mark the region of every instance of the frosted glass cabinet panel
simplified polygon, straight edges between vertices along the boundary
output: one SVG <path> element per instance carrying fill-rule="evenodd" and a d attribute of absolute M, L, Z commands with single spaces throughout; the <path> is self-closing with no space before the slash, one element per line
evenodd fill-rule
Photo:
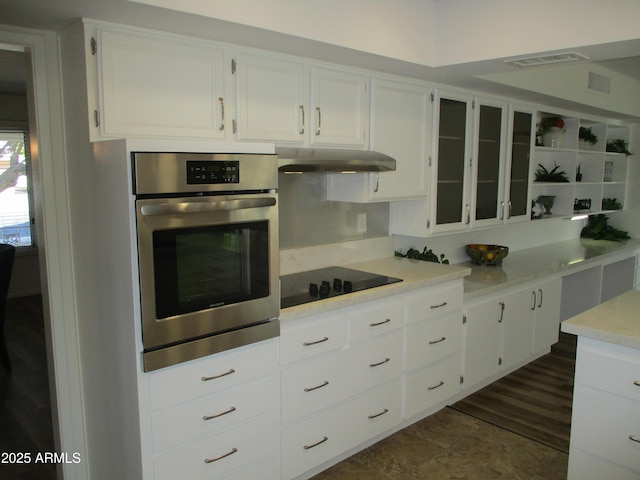
<path fill-rule="evenodd" d="M 530 219 L 530 191 L 529 187 L 530 163 L 533 146 L 533 139 L 534 111 L 519 107 L 514 107 L 511 113 L 510 124 L 511 143 L 508 190 L 506 195 L 507 203 L 506 221 L 526 220 Z"/>

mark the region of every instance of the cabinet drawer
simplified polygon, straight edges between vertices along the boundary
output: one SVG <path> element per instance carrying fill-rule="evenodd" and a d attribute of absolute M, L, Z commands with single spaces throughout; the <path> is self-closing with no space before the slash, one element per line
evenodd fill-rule
<path fill-rule="evenodd" d="M 390 302 L 382 302 L 375 305 L 366 311 L 352 315 L 350 319 L 350 337 L 352 342 L 356 342 L 399 329 L 403 325 L 404 319 L 404 304 L 401 302 L 388 303 Z"/>
<path fill-rule="evenodd" d="M 422 290 L 411 297 L 407 302 L 407 315 L 406 320 L 407 324 L 415 323 L 430 318 L 451 313 L 458 310 L 462 309 L 463 303 L 463 285 L 462 280 L 456 280 L 445 284 Z"/>
<path fill-rule="evenodd" d="M 153 416 L 151 421 L 153 446 L 154 452 L 159 452 L 186 442 L 198 439 L 265 413 L 276 411 L 276 401 L 277 395 L 275 378 L 269 377 L 234 389 L 181 404 L 174 408 L 167 409 Z"/>
<path fill-rule="evenodd" d="M 273 456 L 248 466 L 227 476 L 224 477 L 224 480 L 254 480 L 258 479 L 265 480 L 274 480 L 279 479 L 278 470 L 277 457 Z"/>
<path fill-rule="evenodd" d="M 410 418 L 446 400 L 457 393 L 460 388 L 460 363 L 459 356 L 457 355 L 445 361 L 411 374 L 407 376 L 406 383 L 406 393 L 405 418 Z"/>
<path fill-rule="evenodd" d="M 605 352 L 598 351 L 597 345 L 593 347 L 589 344 L 578 350 L 579 359 L 576 363 L 576 369 L 575 382 L 590 386 L 632 399 L 640 402 L 640 351 L 630 348 L 607 344 Z M 582 338 L 578 341 L 583 342 Z"/>
<path fill-rule="evenodd" d="M 218 478 L 237 469 L 263 458 L 276 455 L 275 443 L 277 436 L 276 418 L 272 415 L 267 415 L 218 434 L 170 451 L 154 458 L 154 464 L 155 480 L 174 480 L 178 478 L 187 478 L 191 480 L 209 480 L 213 478 Z"/>
<path fill-rule="evenodd" d="M 571 449 L 579 449 L 640 472 L 640 443 L 630 439 L 630 434 L 640 440 L 640 403 L 635 401 L 613 395 L 594 389 L 577 384 L 574 393 L 574 401 L 572 414 Z"/>
<path fill-rule="evenodd" d="M 313 357 L 334 350 L 342 348 L 347 344 L 347 321 L 346 316 L 340 314 L 316 316 L 307 321 L 292 322 L 291 326 L 286 324 L 281 328 L 280 345 L 280 363 L 284 365 L 300 360 Z"/>
<path fill-rule="evenodd" d="M 396 331 L 386 335 L 377 337 L 353 347 L 352 362 L 349 366 L 343 364 L 342 368 L 348 371 L 348 380 L 350 392 L 354 395 L 401 376 L 403 368 L 402 347 L 403 349 L 401 331 Z"/>
<path fill-rule="evenodd" d="M 285 428 L 281 432 L 282 475 L 284 479 L 293 478 L 317 466 L 373 437 L 398 425 L 401 420 L 400 403 L 401 399 L 400 382 L 396 381 L 382 386 L 337 407 Z"/>
<path fill-rule="evenodd" d="M 149 379 L 150 407 L 151 411 L 157 411 L 163 408 L 203 396 L 219 392 L 275 374 L 277 361 L 274 339 L 265 342 L 196 360 L 167 368 L 150 374 Z"/>
<path fill-rule="evenodd" d="M 567 480 L 601 480 L 605 479 L 626 480 L 638 480 L 638 472 L 633 472 L 616 465 L 604 461 L 597 457 L 578 450 L 570 450 L 569 463 Z"/>
<path fill-rule="evenodd" d="M 452 314 L 439 317 L 407 326 L 406 335 L 406 361 L 405 368 L 408 372 L 420 367 L 442 360 L 449 356 L 461 352 L 462 318 L 461 311 Z"/>
<path fill-rule="evenodd" d="M 348 369 L 353 363 L 352 350 L 346 350 L 333 352 L 329 355 L 313 359 L 303 363 L 290 366 L 281 370 L 281 394 L 282 422 L 285 424 L 320 410 L 347 398 L 353 393 L 350 385 L 351 379 Z"/>

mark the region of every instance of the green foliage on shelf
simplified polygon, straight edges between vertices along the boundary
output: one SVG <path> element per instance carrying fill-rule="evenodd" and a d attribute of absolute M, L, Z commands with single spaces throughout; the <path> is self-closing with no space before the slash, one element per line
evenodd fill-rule
<path fill-rule="evenodd" d="M 545 168 L 542 164 L 538 164 L 539 166 L 535 173 L 535 182 L 569 182 L 569 179 L 565 171 L 558 171 L 559 167 L 554 161 L 554 168 L 550 171 Z"/>
<path fill-rule="evenodd" d="M 608 224 L 608 218 L 605 214 L 589 215 L 588 225 L 583 228 L 581 232 L 581 237 L 586 238 L 590 238 L 598 240 L 620 241 L 624 239 L 629 239 L 630 237 L 626 231 L 619 230 L 609 225 Z"/>
<path fill-rule="evenodd" d="M 417 249 L 411 248 L 404 254 L 399 251 L 395 251 L 395 256 L 432 262 L 436 263 L 449 264 L 449 260 L 445 258 L 444 254 L 437 255 L 430 249 L 425 246 L 422 252 L 418 251 Z"/>
<path fill-rule="evenodd" d="M 597 143 L 598 139 L 596 135 L 592 133 L 592 128 L 588 127 L 580 127 L 579 130 L 579 139 L 582 139 L 591 144 L 594 145 Z"/>
<path fill-rule="evenodd" d="M 628 156 L 634 155 L 628 150 L 628 142 L 626 142 L 622 139 L 614 139 L 616 140 L 611 140 L 607 142 L 606 149 L 607 152 L 616 153 L 623 153 Z"/>
<path fill-rule="evenodd" d="M 622 203 L 618 202 L 616 198 L 603 198 L 602 203 L 602 210 L 622 210 Z"/>

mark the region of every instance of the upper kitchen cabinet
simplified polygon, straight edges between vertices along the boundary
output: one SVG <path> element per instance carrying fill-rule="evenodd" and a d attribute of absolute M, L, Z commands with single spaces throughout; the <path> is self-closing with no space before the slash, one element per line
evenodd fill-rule
<path fill-rule="evenodd" d="M 309 128 L 309 108 L 306 101 L 307 94 L 306 85 L 305 64 L 299 61 L 272 56 L 256 55 L 248 53 L 240 53 L 236 55 L 235 66 L 237 117 L 237 139 L 243 141 L 272 141 L 302 145 Z"/>
<path fill-rule="evenodd" d="M 330 175 L 328 182 L 328 197 L 332 200 L 359 202 L 370 202 L 417 198 L 427 198 L 427 168 L 430 149 L 431 115 L 430 89 L 425 83 L 419 82 L 400 81 L 386 78 L 372 78 L 371 85 L 370 125 L 370 149 L 390 156 L 396 160 L 396 171 L 390 172 L 353 175 Z"/>
<path fill-rule="evenodd" d="M 224 52 L 210 43 L 135 30 L 121 30 L 109 27 L 94 27 L 89 25 L 85 32 L 88 50 L 87 61 L 89 81 L 89 112 L 91 125 L 91 140 L 131 136 L 148 137 L 167 137 L 226 139 L 228 127 L 225 122 Z"/>
<path fill-rule="evenodd" d="M 368 77 L 357 72 L 308 65 L 294 58 L 265 54 L 239 53 L 234 62 L 237 102 L 237 139 L 244 141 L 268 141 L 286 145 L 311 146 L 319 145 L 363 149 L 368 146 Z"/>

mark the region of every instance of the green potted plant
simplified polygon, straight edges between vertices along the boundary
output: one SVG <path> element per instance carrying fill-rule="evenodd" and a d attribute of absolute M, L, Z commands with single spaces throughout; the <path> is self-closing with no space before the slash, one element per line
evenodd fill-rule
<path fill-rule="evenodd" d="M 628 149 L 628 142 L 622 139 L 611 140 L 607 141 L 606 150 L 607 152 L 618 153 L 623 153 L 627 156 L 633 155 Z"/>
<path fill-rule="evenodd" d="M 560 117 L 545 117 L 541 119 L 537 134 L 542 137 L 544 147 L 561 148 L 565 130 L 564 129 L 565 121 Z"/>
<path fill-rule="evenodd" d="M 579 129 L 579 139 L 583 144 L 591 146 L 595 145 L 598 141 L 598 137 L 593 133 L 591 127 L 582 127 L 582 125 Z"/>
<path fill-rule="evenodd" d="M 540 163 L 535 173 L 535 182 L 569 182 L 569 179 L 565 171 L 558 171 L 559 167 L 556 163 L 552 170 L 548 170 Z"/>

